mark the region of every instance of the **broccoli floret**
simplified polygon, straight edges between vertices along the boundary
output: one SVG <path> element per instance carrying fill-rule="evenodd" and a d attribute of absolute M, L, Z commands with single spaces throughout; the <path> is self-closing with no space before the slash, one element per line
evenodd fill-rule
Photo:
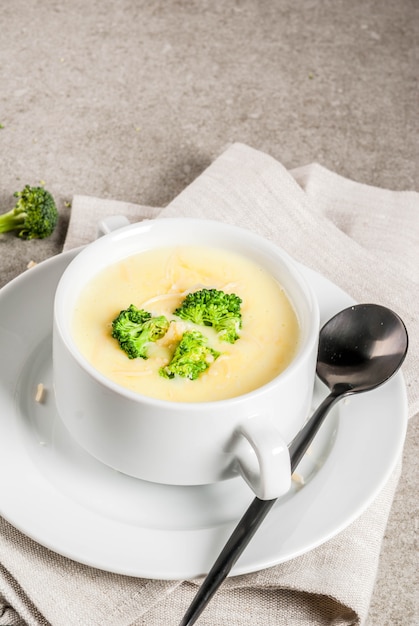
<path fill-rule="evenodd" d="M 190 293 L 186 297 L 179 308 L 174 311 L 175 315 L 199 325 L 213 326 L 218 335 L 220 340 L 233 343 L 239 338 L 239 332 L 242 323 L 240 310 L 242 299 L 235 294 L 228 294 L 222 291 L 214 289 L 202 289 L 202 290 Z"/>
<path fill-rule="evenodd" d="M 42 239 L 50 236 L 54 230 L 58 220 L 58 213 L 55 202 L 51 194 L 42 187 L 31 187 L 27 184 L 23 190 L 14 194 L 18 199 L 13 209 L 6 213 L 0 215 L 0 233 L 18 230 L 17 235 L 23 239 L 32 239 L 37 238 Z"/>
<path fill-rule="evenodd" d="M 159 372 L 163 377 L 173 379 L 176 375 L 186 379 L 195 380 L 210 367 L 211 363 L 221 354 L 208 345 L 208 340 L 200 331 L 186 331 L 183 335 L 174 352 L 171 360 L 168 365 L 160 368 Z"/>
<path fill-rule="evenodd" d="M 118 340 L 120 346 L 126 353 L 130 359 L 139 358 L 148 359 L 147 349 L 149 343 L 154 342 L 163 337 L 169 328 L 170 323 L 164 315 L 153 317 L 150 313 L 131 304 L 127 309 L 122 310 L 112 323 L 112 337 Z"/>

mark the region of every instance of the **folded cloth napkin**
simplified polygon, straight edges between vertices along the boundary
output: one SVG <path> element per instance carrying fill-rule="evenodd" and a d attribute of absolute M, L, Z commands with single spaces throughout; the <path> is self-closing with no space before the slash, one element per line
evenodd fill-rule
<path fill-rule="evenodd" d="M 146 218 L 187 216 L 227 221 L 255 231 L 279 244 L 295 258 L 332 280 L 359 302 L 374 301 L 391 307 L 400 314 L 409 329 L 410 351 L 404 367 L 411 416 L 419 410 L 419 324 L 415 309 L 418 290 L 419 194 L 412 192 L 392 192 L 353 182 L 314 164 L 288 171 L 272 157 L 242 144 L 232 144 L 206 170 L 164 209 L 80 196 L 74 196 L 65 250 L 70 249 L 95 239 L 98 221 L 110 215 L 124 214 L 133 222 Z M 318 548 L 286 563 L 256 573 L 228 578 L 198 621 L 203 626 L 250 626 L 270 624 L 291 626 L 342 625 L 363 624 L 366 618 L 376 575 L 381 543 L 400 472 L 400 462 L 387 484 L 370 507 L 346 529 Z M 0 518 L 0 626 L 44 626 L 156 626 L 177 624 L 196 592 L 199 581 L 163 581 L 139 579 L 103 572 L 74 562 L 41 547 Z"/>

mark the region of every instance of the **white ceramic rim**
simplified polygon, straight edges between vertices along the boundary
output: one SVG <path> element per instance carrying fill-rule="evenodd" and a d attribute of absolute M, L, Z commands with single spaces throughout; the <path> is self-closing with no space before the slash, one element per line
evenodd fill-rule
<path fill-rule="evenodd" d="M 54 299 L 54 323 L 71 355 L 85 372 L 100 384 L 118 394 L 131 400 L 143 402 L 156 407 L 169 408 L 174 411 L 194 410 L 198 407 L 204 408 L 231 407 L 249 397 L 255 398 L 277 384 L 278 379 L 285 381 L 294 371 L 302 360 L 311 352 L 318 339 L 320 313 L 317 299 L 312 288 L 301 272 L 296 262 L 287 252 L 271 241 L 247 229 L 219 221 L 183 217 L 144 220 L 118 229 L 87 245 L 70 263 L 59 280 Z M 97 370 L 78 350 L 68 326 L 61 323 L 61 310 L 68 290 L 72 289 L 78 269 L 82 271 L 86 260 L 103 249 L 107 249 L 110 240 L 119 240 L 141 234 L 144 235 L 152 229 L 172 226 L 177 228 L 182 223 L 186 229 L 199 227 L 205 236 L 206 229 L 217 229 L 233 237 L 247 237 L 248 242 L 264 252 L 279 259 L 298 286 L 305 298 L 310 315 L 310 327 L 305 338 L 300 344 L 296 355 L 287 368 L 259 388 L 238 396 L 221 400 L 198 402 L 173 402 L 140 394 L 116 383 Z M 101 267 L 98 271 L 136 253 L 120 254 Z M 153 245 L 148 248 L 143 246 L 138 253 L 157 247 Z M 197 245 L 196 242 L 182 243 L 178 245 Z M 210 247 L 217 247 L 216 244 L 204 243 Z M 294 307 L 293 299 L 289 297 Z M 94 272 L 88 279 L 93 278 Z M 244 254 L 243 250 L 237 254 Z M 297 310 L 297 317 L 301 317 Z M 161 244 L 165 247 L 170 244 Z"/>

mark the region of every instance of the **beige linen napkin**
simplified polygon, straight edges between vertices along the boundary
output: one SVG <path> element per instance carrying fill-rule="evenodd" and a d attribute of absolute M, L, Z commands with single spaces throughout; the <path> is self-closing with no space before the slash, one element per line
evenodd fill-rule
<path fill-rule="evenodd" d="M 189 216 L 227 221 L 251 229 L 276 242 L 296 258 L 332 280 L 359 301 L 375 301 L 391 307 L 400 314 L 408 326 L 411 346 L 404 370 L 408 388 L 410 416 L 418 411 L 419 329 L 416 313 L 418 286 L 419 194 L 412 192 L 392 192 L 349 181 L 316 164 L 289 171 L 271 157 L 242 144 L 233 144 L 200 176 L 164 209 L 148 207 L 75 195 L 65 250 L 95 239 L 98 220 L 110 215 L 125 214 L 131 222 L 146 218 Z M 338 625 L 362 624 L 366 618 L 375 578 L 382 539 L 400 471 L 400 464 L 383 490 L 365 513 L 345 530 L 322 546 L 289 562 L 256 573 L 228 579 L 200 618 L 202 626 L 253 626 L 269 624 L 293 626 Z M 25 537 L 5 521 L 0 519 L 0 625 L 105 626 L 176 626 L 194 595 L 199 581 L 152 581 L 114 575 L 84 566 L 53 553 Z"/>

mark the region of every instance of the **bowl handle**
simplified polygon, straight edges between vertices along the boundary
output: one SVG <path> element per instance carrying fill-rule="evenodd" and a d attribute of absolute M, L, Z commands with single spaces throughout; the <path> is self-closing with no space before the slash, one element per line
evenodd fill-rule
<path fill-rule="evenodd" d="M 287 493 L 291 485 L 291 465 L 288 447 L 278 430 L 268 417 L 258 415 L 247 419 L 238 426 L 235 432 L 233 453 L 236 459 L 239 472 L 259 499 L 266 500 L 275 499 Z"/>
<path fill-rule="evenodd" d="M 128 219 L 124 216 L 120 215 L 116 215 L 114 216 L 110 216 L 99 221 L 97 225 L 97 238 L 105 235 L 118 229 L 129 225 L 130 223 Z"/>

